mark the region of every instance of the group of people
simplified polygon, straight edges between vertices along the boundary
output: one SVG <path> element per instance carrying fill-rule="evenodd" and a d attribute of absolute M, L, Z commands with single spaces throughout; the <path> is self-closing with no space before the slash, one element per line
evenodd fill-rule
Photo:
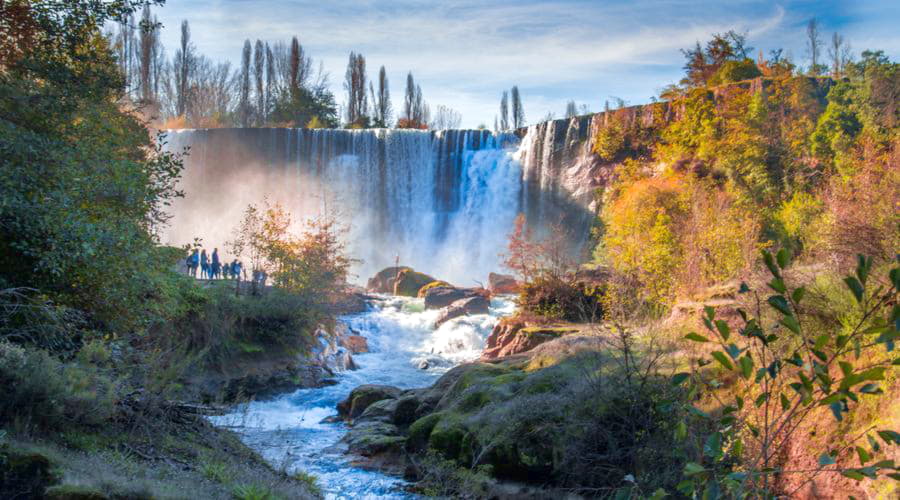
<path fill-rule="evenodd" d="M 205 249 L 202 250 L 195 248 L 190 255 L 186 258 L 187 271 L 187 275 L 197 278 L 197 271 L 200 271 L 199 279 L 242 279 L 243 267 L 241 262 L 236 259 L 229 263 L 221 261 L 216 247 L 209 257 Z"/>

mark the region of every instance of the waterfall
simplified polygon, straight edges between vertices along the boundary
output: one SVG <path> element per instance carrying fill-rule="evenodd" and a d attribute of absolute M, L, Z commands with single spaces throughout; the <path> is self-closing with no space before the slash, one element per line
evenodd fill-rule
<path fill-rule="evenodd" d="M 186 194 L 172 205 L 173 220 L 161 239 L 171 245 L 184 245 L 199 237 L 207 248 L 217 247 L 229 257 L 226 244 L 248 203 L 260 203 L 264 198 L 282 203 L 293 215 L 300 230 L 303 220 L 334 208 L 349 226 L 349 254 L 362 261 L 353 270 L 359 282 L 396 261 L 465 287 L 484 281 L 489 272 L 503 271 L 499 255 L 521 205 L 522 171 L 513 156 L 518 140 L 514 135 L 475 130 L 416 131 L 412 130 L 272 129 L 212 129 L 171 131 L 167 148 L 175 152 L 190 147 L 180 187 Z"/>

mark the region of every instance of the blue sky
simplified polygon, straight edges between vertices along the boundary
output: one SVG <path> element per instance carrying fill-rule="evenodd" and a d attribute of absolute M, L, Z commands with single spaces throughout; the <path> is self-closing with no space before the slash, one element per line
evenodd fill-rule
<path fill-rule="evenodd" d="M 155 11 L 164 26 L 163 41 L 170 56 L 175 51 L 181 19 L 189 20 L 196 49 L 215 60 L 238 62 L 243 39 L 288 40 L 295 34 L 315 61 L 323 61 L 339 103 L 346 99 L 341 85 L 349 51 L 365 54 L 372 77 L 382 64 L 387 67 L 395 109 L 400 103 L 407 71 L 412 71 L 432 108 L 441 103 L 462 112 L 464 126 L 493 123 L 502 90 L 519 85 L 528 122 L 538 121 L 549 112 L 561 116 L 570 98 L 597 111 L 614 95 L 632 105 L 647 102 L 664 86 L 681 78 L 682 57 L 678 50 L 706 40 L 710 33 L 734 29 L 748 32 L 751 45 L 758 49 L 783 48 L 798 64 L 807 64 L 803 43 L 805 24 L 813 15 L 821 21 L 824 39 L 836 30 L 849 40 L 855 54 L 866 48 L 882 49 L 895 61 L 900 53 L 900 1 L 717 1 L 650 0 L 618 1 L 446 0 L 354 1 L 300 0 L 167 0 L 165 7 Z"/>

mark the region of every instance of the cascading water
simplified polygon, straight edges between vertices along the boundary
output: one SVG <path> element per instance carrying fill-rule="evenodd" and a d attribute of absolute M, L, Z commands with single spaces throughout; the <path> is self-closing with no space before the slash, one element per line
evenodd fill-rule
<path fill-rule="evenodd" d="M 489 272 L 502 270 L 499 261 L 516 214 L 525 212 L 530 226 L 539 231 L 556 221 L 568 225 L 576 243 L 586 232 L 591 185 L 591 170 L 567 166 L 582 156 L 577 151 L 588 150 L 583 127 L 575 132 L 570 126 L 541 124 L 529 128 L 520 144 L 516 135 L 476 131 L 228 129 L 178 131 L 170 135 L 170 151 L 191 147 L 181 185 L 187 195 L 172 206 L 174 218 L 163 240 L 180 246 L 200 237 L 207 248 L 219 246 L 229 259 L 225 246 L 248 204 L 259 204 L 265 197 L 281 203 L 300 220 L 333 208 L 352 229 L 347 239 L 350 255 L 363 261 L 355 270 L 361 281 L 396 261 L 464 287 L 484 281 Z M 315 474 L 330 498 L 389 497 L 403 496 L 399 479 L 354 467 L 337 445 L 346 431 L 344 424 L 321 422 L 355 386 L 371 383 L 407 388 L 427 386 L 450 366 L 477 358 L 498 316 L 513 313 L 512 303 L 495 297 L 489 314 L 456 318 L 435 329 L 431 325 L 439 312 L 423 310 L 422 299 L 386 298 L 371 311 L 342 319 L 368 340 L 371 352 L 355 357 L 359 370 L 341 373 L 335 386 L 298 391 L 268 402 L 254 402 L 230 415 L 213 419 L 217 424 L 235 427 L 247 443 L 275 464 Z"/>
<path fill-rule="evenodd" d="M 180 246 L 200 236 L 206 246 L 224 247 L 247 204 L 260 202 L 264 197 L 279 202 L 298 218 L 315 216 L 329 203 L 350 226 L 349 253 L 363 262 L 353 270 L 362 280 L 397 261 L 459 285 L 470 286 L 500 268 L 498 255 L 521 205 L 522 174 L 518 163 L 512 157 L 516 136 L 485 131 L 347 130 L 263 129 L 215 129 L 176 131 L 170 135 L 170 150 L 191 146 L 181 187 L 187 195 L 173 206 L 174 219 L 163 240 Z"/>
<path fill-rule="evenodd" d="M 315 475 L 328 498 L 400 498 L 409 496 L 400 489 L 403 483 L 402 479 L 354 467 L 338 444 L 346 429 L 345 424 L 322 422 L 324 418 L 336 414 L 335 405 L 360 384 L 382 384 L 405 388 L 423 387 L 430 384 L 452 365 L 477 358 L 498 316 L 511 314 L 514 308 L 510 301 L 494 298 L 489 314 L 468 316 L 448 321 L 435 330 L 431 327 L 439 311 L 423 309 L 421 299 L 391 298 L 382 301 L 369 312 L 342 318 L 351 328 L 367 337 L 371 352 L 354 357 L 359 369 L 341 374 L 336 385 L 314 389 L 304 389 L 271 401 L 250 403 L 228 415 L 213 418 L 214 423 L 230 427 L 238 432 L 249 446 L 260 452 L 271 463 L 290 471 L 299 470 Z M 425 370 L 419 368 L 422 361 L 428 361 L 429 368 Z"/>

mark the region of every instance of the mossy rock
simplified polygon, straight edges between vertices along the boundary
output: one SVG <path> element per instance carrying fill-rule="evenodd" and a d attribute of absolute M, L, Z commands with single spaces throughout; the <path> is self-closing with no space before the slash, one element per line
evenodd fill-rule
<path fill-rule="evenodd" d="M 43 498 L 50 500 L 105 500 L 110 497 L 102 492 L 88 486 L 80 485 L 69 485 L 65 484 L 50 487 L 46 490 Z"/>
<path fill-rule="evenodd" d="M 399 435 L 399 429 L 392 424 L 381 422 L 367 422 L 354 426 L 342 440 L 348 444 L 349 451 L 364 456 L 369 456 L 389 452 L 398 452 L 402 450 L 407 439 Z"/>
<path fill-rule="evenodd" d="M 423 417 L 413 422 L 409 428 L 406 445 L 407 450 L 414 452 L 424 450 L 428 443 L 431 434 L 436 425 L 440 422 L 444 415 L 441 411 Z"/>
<path fill-rule="evenodd" d="M 394 410 L 393 421 L 396 425 L 411 425 L 415 420 L 416 412 L 421 402 L 417 397 L 410 395 L 401 397 L 397 400 L 397 404 Z"/>
<path fill-rule="evenodd" d="M 411 269 L 405 269 L 400 272 L 395 281 L 393 291 L 394 295 L 412 297 L 417 297 L 420 289 L 432 282 L 436 281 L 434 278 L 423 273 L 417 272 Z"/>
<path fill-rule="evenodd" d="M 0 498 L 40 498 L 47 487 L 57 482 L 51 471 L 52 465 L 51 460 L 46 456 L 35 451 L 13 450 L 4 451 L 0 447 L 0 461 L 3 465 L 0 469 Z"/>
<path fill-rule="evenodd" d="M 418 291 L 417 298 L 424 298 L 427 291 L 433 288 L 443 287 L 450 288 L 454 287 L 450 284 L 441 280 L 436 280 L 429 283 L 423 287 Z"/>
<path fill-rule="evenodd" d="M 354 419 L 360 416 L 373 403 L 387 399 L 395 399 L 400 395 L 401 390 L 393 386 L 375 385 L 367 384 L 355 388 L 346 399 L 337 404 L 338 413 L 341 417 Z"/>
<path fill-rule="evenodd" d="M 429 448 L 433 449 L 439 452 L 449 459 L 455 459 L 459 457 L 462 449 L 462 443 L 468 431 L 458 417 L 452 414 L 448 414 L 443 419 L 439 420 L 432 430 L 429 437 L 428 444 Z"/>

